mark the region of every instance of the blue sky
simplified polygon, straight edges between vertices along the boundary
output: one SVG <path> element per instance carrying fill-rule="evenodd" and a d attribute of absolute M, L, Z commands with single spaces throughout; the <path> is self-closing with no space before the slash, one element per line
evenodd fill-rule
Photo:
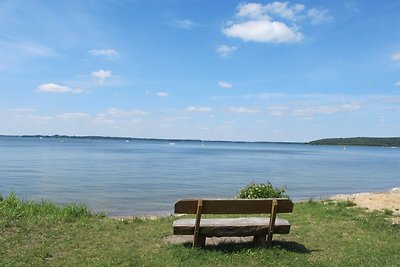
<path fill-rule="evenodd" d="M 261 2 L 188 0 L 143 1 L 137 0 L 39 1 L 1 0 L 0 8 L 0 134 L 51 134 L 123 136 L 157 138 L 181 138 L 217 140 L 280 141 L 306 141 L 328 137 L 375 136 L 400 136 L 400 1 L 315 1 Z"/>

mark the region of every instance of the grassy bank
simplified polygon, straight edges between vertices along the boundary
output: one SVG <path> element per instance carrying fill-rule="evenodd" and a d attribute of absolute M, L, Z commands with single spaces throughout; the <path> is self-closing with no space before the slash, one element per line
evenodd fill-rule
<path fill-rule="evenodd" d="M 60 208 L 48 203 L 24 202 L 12 194 L 0 201 L 0 266 L 56 266 L 60 265 L 77 266 L 102 266 L 106 265 L 125 266 L 284 266 L 292 265 L 299 266 L 307 265 L 326 266 L 400 266 L 400 227 L 387 221 L 390 213 L 378 212 L 369 213 L 346 202 L 311 202 L 296 204 L 293 214 L 282 216 L 293 224 L 289 235 L 274 236 L 273 246 L 268 249 L 255 248 L 249 243 L 208 246 L 204 249 L 192 249 L 184 245 L 176 245 L 165 243 L 162 238 L 172 234 L 172 216 L 155 220 L 146 219 L 116 220 L 92 214 L 85 207 L 73 205 Z"/>

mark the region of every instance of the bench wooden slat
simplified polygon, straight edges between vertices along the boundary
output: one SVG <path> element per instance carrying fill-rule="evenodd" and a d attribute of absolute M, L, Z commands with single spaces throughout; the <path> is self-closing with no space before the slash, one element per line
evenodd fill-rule
<path fill-rule="evenodd" d="M 207 199 L 203 199 L 203 203 L 202 214 L 248 214 L 271 213 L 272 203 L 273 199 Z M 174 213 L 196 214 L 197 209 L 198 199 L 180 199 L 175 205 Z M 284 198 L 279 198 L 275 200 L 279 201 L 278 202 L 277 213 L 291 213 L 293 210 L 293 203 L 291 200 Z"/>
<path fill-rule="evenodd" d="M 237 236 L 267 235 L 268 233 L 270 218 L 254 217 L 247 217 L 245 218 L 234 218 L 212 219 L 202 219 L 200 225 L 200 234 L 207 237 Z M 175 235 L 194 235 L 195 219 L 180 219 L 173 222 L 173 231 Z M 277 218 L 275 222 L 274 233 L 279 234 L 286 234 L 290 232 L 290 225 L 287 220 L 279 219 Z"/>

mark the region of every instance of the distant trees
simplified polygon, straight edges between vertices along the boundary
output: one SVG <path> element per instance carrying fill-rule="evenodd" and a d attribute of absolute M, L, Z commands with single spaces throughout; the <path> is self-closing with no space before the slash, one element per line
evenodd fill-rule
<path fill-rule="evenodd" d="M 400 137 L 354 137 L 350 138 L 331 138 L 321 139 L 309 142 L 309 144 L 314 145 L 328 145 L 359 146 L 375 146 L 396 147 L 400 147 Z"/>

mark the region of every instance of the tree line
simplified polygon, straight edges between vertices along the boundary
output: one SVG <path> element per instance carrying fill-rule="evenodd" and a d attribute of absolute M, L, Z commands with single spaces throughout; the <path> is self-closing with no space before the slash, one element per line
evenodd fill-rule
<path fill-rule="evenodd" d="M 400 137 L 354 137 L 350 138 L 331 138 L 321 139 L 309 142 L 309 144 L 314 145 L 332 145 L 355 146 L 373 146 L 396 147 L 400 147 Z"/>

